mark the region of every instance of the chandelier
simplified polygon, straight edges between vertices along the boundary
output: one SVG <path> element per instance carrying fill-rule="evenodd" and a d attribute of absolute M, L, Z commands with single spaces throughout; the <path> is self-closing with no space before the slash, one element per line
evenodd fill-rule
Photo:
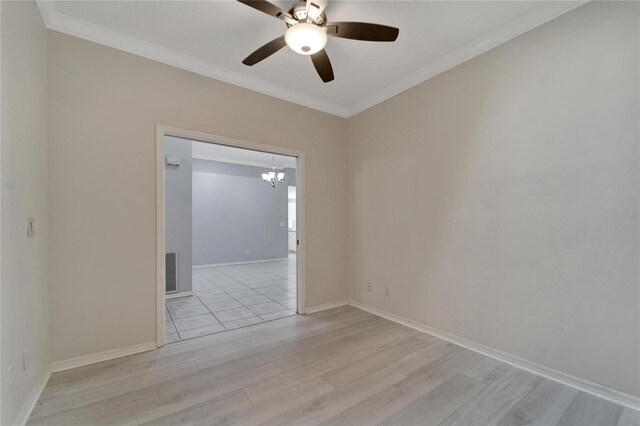
<path fill-rule="evenodd" d="M 275 188 L 277 184 L 284 182 L 285 172 L 276 172 L 275 163 L 275 156 L 273 156 L 272 170 L 266 173 L 261 174 L 263 180 L 272 186 L 272 188 Z"/>

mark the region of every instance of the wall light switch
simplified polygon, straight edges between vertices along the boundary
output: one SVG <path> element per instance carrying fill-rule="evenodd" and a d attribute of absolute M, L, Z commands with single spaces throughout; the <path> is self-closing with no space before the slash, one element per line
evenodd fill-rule
<path fill-rule="evenodd" d="M 32 238 L 35 237 L 35 218 L 31 217 L 28 217 L 27 220 L 27 236 L 28 238 Z"/>

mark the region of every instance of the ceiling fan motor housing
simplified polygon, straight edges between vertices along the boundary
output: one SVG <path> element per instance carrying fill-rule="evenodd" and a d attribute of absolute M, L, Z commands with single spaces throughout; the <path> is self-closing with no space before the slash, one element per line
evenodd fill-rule
<path fill-rule="evenodd" d="M 289 10 L 289 14 L 295 18 L 299 22 L 310 22 L 317 25 L 322 26 L 327 22 L 325 13 L 323 12 L 316 17 L 311 19 L 310 21 L 307 21 L 308 13 L 307 15 L 307 4 L 303 2 L 304 3 L 297 3 Z M 311 7 L 317 7 L 311 1 Z M 313 18 L 313 13 L 308 14 L 311 15 Z M 292 25 L 286 24 L 290 27 Z"/>

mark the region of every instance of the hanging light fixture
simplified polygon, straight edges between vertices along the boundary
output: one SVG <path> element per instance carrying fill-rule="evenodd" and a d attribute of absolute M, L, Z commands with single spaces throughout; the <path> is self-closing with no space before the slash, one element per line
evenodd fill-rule
<path fill-rule="evenodd" d="M 285 172 L 276 172 L 275 163 L 275 156 L 273 156 L 272 170 L 266 173 L 261 174 L 263 180 L 269 184 L 274 188 L 278 184 L 284 182 Z"/>

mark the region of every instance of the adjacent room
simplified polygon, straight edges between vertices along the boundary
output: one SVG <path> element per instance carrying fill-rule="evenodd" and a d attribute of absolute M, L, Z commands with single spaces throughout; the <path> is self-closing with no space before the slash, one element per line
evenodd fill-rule
<path fill-rule="evenodd" d="M 640 426 L 640 1 L 253 0 L 187 1 L 0 0 L 0 425 L 257 425 L 432 426 L 441 425 Z"/>
<path fill-rule="evenodd" d="M 296 204 L 296 158 L 222 145 L 168 136 L 164 138 L 165 246 L 165 344 L 247 326 L 293 315 L 297 311 Z"/>

